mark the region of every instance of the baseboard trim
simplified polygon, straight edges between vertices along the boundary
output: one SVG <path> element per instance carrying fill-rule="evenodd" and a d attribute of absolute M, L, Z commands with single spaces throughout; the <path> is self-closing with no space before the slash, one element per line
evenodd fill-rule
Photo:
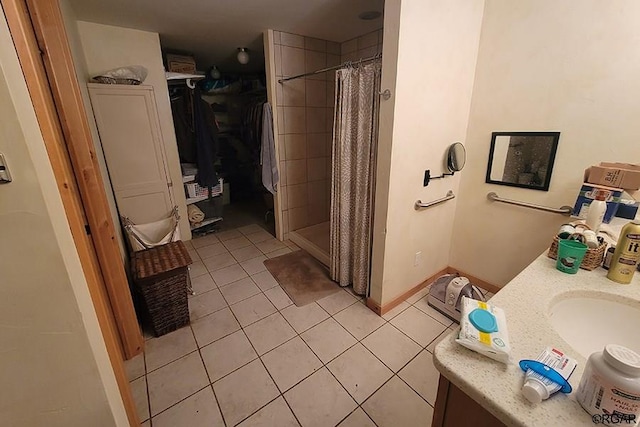
<path fill-rule="evenodd" d="M 383 306 L 378 305 L 377 303 L 368 297 L 366 303 L 369 308 L 380 316 L 384 315 L 407 299 L 420 291 L 426 287 L 438 277 L 447 273 L 448 267 L 431 276 L 422 282 L 405 292 Z"/>
<path fill-rule="evenodd" d="M 370 298 L 366 299 L 366 306 L 380 316 L 382 316 L 400 304 L 407 299 L 420 291 L 426 287 L 439 277 L 445 274 L 458 274 L 467 277 L 470 281 L 472 283 L 494 294 L 502 288 L 498 286 L 485 281 L 453 267 L 448 266 L 397 297 L 388 303 L 381 306 Z"/>
<path fill-rule="evenodd" d="M 494 294 L 498 292 L 502 288 L 496 285 L 485 281 L 479 278 L 453 267 L 447 267 L 447 274 L 454 274 L 456 273 L 460 275 L 468 278 L 470 282 Z"/>

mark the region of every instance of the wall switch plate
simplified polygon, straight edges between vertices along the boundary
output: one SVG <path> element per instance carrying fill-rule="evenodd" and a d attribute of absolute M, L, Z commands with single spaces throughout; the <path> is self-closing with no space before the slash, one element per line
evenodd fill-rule
<path fill-rule="evenodd" d="M 418 265 L 422 264 L 422 253 L 423 252 L 419 251 L 415 253 L 414 262 L 414 266 L 418 266 Z"/>
<path fill-rule="evenodd" d="M 428 186 L 430 179 L 430 170 L 425 170 L 423 182 L 423 186 L 425 187 Z"/>

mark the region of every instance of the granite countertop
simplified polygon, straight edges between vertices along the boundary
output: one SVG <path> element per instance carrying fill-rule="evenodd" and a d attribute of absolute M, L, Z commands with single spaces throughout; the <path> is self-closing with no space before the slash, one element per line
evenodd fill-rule
<path fill-rule="evenodd" d="M 433 362 L 442 375 L 508 426 L 546 426 L 550 425 L 577 426 L 592 425 L 591 417 L 575 400 L 575 394 L 587 360 L 570 346 L 552 327 L 548 312 L 554 303 L 568 296 L 574 295 L 597 297 L 605 293 L 609 299 L 622 299 L 640 307 L 640 272 L 635 275 L 630 285 L 621 285 L 606 279 L 606 270 L 598 268 L 590 272 L 581 269 L 576 275 L 569 275 L 556 270 L 555 261 L 547 257 L 545 252 L 532 263 L 491 299 L 490 303 L 503 309 L 506 315 L 511 349 L 511 363 L 507 366 L 463 347 L 454 341 L 458 332 L 449 334 L 436 346 Z M 570 380 L 575 392 L 569 395 L 558 393 L 537 405 L 529 403 L 520 392 L 525 376 L 517 364 L 520 359 L 534 359 L 546 346 L 554 346 L 576 359 L 578 365 Z M 627 221 L 618 221 L 611 226 L 617 232 Z"/>

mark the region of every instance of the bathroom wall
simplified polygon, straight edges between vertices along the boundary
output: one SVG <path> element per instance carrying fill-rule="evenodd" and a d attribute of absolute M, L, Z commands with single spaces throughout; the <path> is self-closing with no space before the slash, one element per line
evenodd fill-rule
<path fill-rule="evenodd" d="M 2 235 L 0 250 L 0 268 L 2 284 L 0 288 L 0 379 L 1 425 L 6 426 L 122 426 L 129 425 L 92 302 L 37 120 L 4 16 L 0 14 L 0 117 L 0 150 L 6 158 L 14 182 L 0 185 L 0 231 Z"/>
<path fill-rule="evenodd" d="M 455 141 L 465 141 L 483 11 L 483 2 L 422 0 L 388 0 L 385 4 L 382 89 L 391 89 L 392 98 L 381 102 L 380 129 L 380 147 L 378 155 L 371 290 L 370 297 L 377 305 L 385 305 L 448 266 L 457 198 L 436 208 L 419 211 L 413 210 L 416 199 L 428 201 L 443 197 L 450 188 L 457 193 L 460 175 L 434 181 L 423 188 L 424 169 L 430 169 L 433 176 L 444 172 L 446 149 Z"/>
<path fill-rule="evenodd" d="M 367 58 L 382 52 L 382 46 L 383 30 L 380 29 L 346 41 L 341 43 L 341 62 L 358 60 L 362 58 Z"/>
<path fill-rule="evenodd" d="M 96 124 L 94 118 L 87 87 L 85 83 L 89 80 L 89 76 L 77 26 L 77 21 L 75 13 L 67 0 L 61 0 L 59 2 L 72 55 L 77 78 L 79 82 L 79 86 L 88 120 L 96 157 L 99 167 L 112 220 L 115 226 L 115 232 L 123 261 L 128 262 L 127 257 L 127 252 L 121 227 L 118 226 L 120 220 L 104 156 L 102 149 Z"/>
<path fill-rule="evenodd" d="M 468 132 L 466 136 L 467 164 L 463 172 L 457 207 L 450 264 L 458 269 L 502 287 L 547 248 L 559 225 L 567 221 L 567 217 L 486 201 L 486 194 L 492 190 L 504 197 L 555 207 L 574 204 L 585 167 L 601 161 L 640 162 L 640 127 L 638 101 L 640 97 L 640 27 L 637 23 L 640 12 L 640 3 L 632 0 L 605 2 L 590 0 L 577 3 L 569 0 L 524 0 L 516 2 L 486 0 Z M 561 131 L 549 192 L 520 189 L 484 183 L 492 131 Z"/>
<path fill-rule="evenodd" d="M 148 69 L 148 75 L 144 83 L 153 86 L 156 103 L 170 176 L 173 183 L 182 183 L 182 178 L 170 104 L 167 84 L 165 76 L 159 37 L 157 33 L 81 21 L 77 21 L 77 26 L 85 60 L 87 75 L 81 81 L 82 85 L 91 77 L 113 68 L 130 65 L 142 65 Z M 190 239 L 191 234 L 186 212 L 186 203 L 182 185 L 174 185 L 173 197 L 175 202 L 180 208 L 180 230 L 183 240 Z M 159 213 L 159 219 L 163 218 L 164 213 Z"/>
<path fill-rule="evenodd" d="M 276 98 L 277 142 L 280 164 L 280 201 L 283 214 L 282 226 L 284 239 L 288 238 L 289 231 L 328 221 L 330 208 L 331 164 L 331 149 L 334 97 L 335 88 L 334 81 L 335 71 L 316 75 L 276 84 Z M 300 74 L 340 64 L 340 44 L 333 42 L 277 31 L 273 31 L 273 45 L 276 79 Z"/>

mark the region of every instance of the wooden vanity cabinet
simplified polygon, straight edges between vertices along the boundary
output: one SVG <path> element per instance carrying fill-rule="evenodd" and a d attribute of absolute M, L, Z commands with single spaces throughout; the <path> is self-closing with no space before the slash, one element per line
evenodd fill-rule
<path fill-rule="evenodd" d="M 463 392 L 448 380 L 444 376 L 440 375 L 436 402 L 433 415 L 432 423 L 432 427 L 462 427 L 466 426 L 481 427 L 501 427 L 505 425 L 474 400 Z"/>

